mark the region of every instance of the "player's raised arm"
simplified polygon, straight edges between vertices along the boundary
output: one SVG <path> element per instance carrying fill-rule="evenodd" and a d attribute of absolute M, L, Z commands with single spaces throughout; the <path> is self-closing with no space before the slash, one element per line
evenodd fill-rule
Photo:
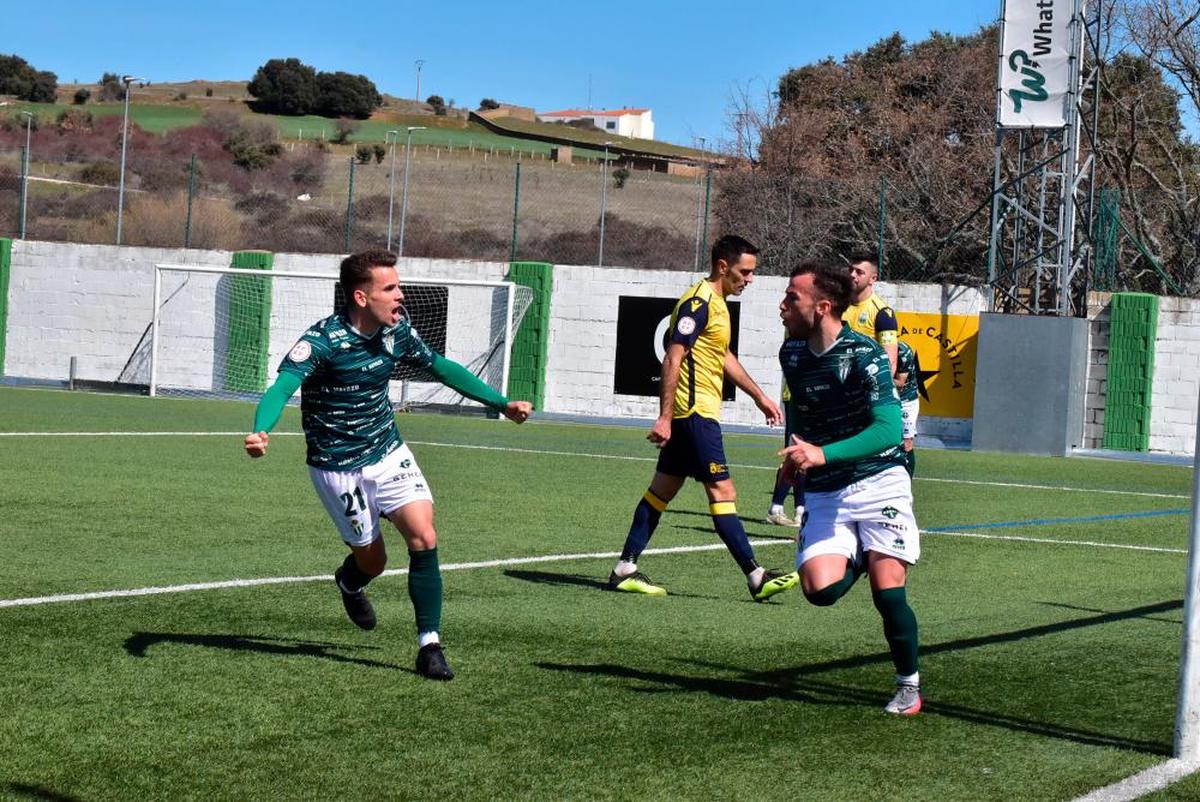
<path fill-rule="evenodd" d="M 299 375 L 289 372 L 280 372 L 275 382 L 262 396 L 256 408 L 253 432 L 245 437 L 244 447 L 249 457 L 256 458 L 265 456 L 268 446 L 268 433 L 277 424 L 288 401 L 300 386 L 303 381 Z"/>
<path fill-rule="evenodd" d="M 431 373 L 446 386 L 467 397 L 491 408 L 518 424 L 524 422 L 532 412 L 532 403 L 525 401 L 511 401 L 484 382 L 460 364 L 434 352 L 428 368 Z"/>

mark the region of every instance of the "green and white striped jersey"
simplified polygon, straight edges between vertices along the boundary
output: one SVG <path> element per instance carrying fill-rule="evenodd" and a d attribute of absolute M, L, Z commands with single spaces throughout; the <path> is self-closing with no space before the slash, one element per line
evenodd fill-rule
<path fill-rule="evenodd" d="M 829 350 L 820 355 L 813 354 L 805 339 L 788 339 L 780 349 L 780 362 L 790 393 L 793 431 L 806 441 L 821 446 L 849 438 L 865 430 L 875 419 L 875 409 L 899 404 L 886 353 L 871 337 L 853 331 L 844 323 L 840 334 Z M 870 457 L 849 462 L 838 462 L 808 470 L 806 491 L 827 492 L 840 489 L 891 467 L 904 465 L 904 453 L 898 439 L 896 444 Z"/>
<path fill-rule="evenodd" d="M 915 351 L 904 340 L 897 340 L 898 348 L 896 374 L 907 374 L 906 384 L 898 391 L 900 402 L 919 400 L 919 393 L 916 357 Z"/>
<path fill-rule="evenodd" d="M 434 362 L 435 354 L 405 319 L 392 327 L 382 327 L 370 338 L 354 330 L 342 315 L 335 314 L 316 323 L 304 333 L 279 366 L 279 371 L 300 376 L 302 422 L 307 444 L 307 464 L 324 470 L 349 471 L 378 462 L 402 443 L 388 396 L 389 379 L 397 362 L 426 369 Z"/>

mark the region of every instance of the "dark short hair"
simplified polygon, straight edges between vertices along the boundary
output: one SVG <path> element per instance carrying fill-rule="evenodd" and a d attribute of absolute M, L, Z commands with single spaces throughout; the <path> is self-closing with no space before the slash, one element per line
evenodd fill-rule
<path fill-rule="evenodd" d="M 713 244 L 711 252 L 711 265 L 714 269 L 719 261 L 723 260 L 729 265 L 734 265 L 739 261 L 742 255 L 759 255 L 759 249 L 747 240 L 737 235 L 724 235 Z"/>
<path fill-rule="evenodd" d="M 840 317 L 849 305 L 853 287 L 852 280 L 846 270 L 825 262 L 805 262 L 792 270 L 791 277 L 809 274 L 813 276 L 814 287 L 821 298 L 830 301 L 834 313 Z"/>
<path fill-rule="evenodd" d="M 866 250 L 859 250 L 850 254 L 846 263 L 848 267 L 860 263 L 865 262 L 871 264 L 878 273 L 878 253 Z"/>
<path fill-rule="evenodd" d="M 339 282 L 348 302 L 352 295 L 354 290 L 370 282 L 371 278 L 371 268 L 376 267 L 392 267 L 396 264 L 397 258 L 395 254 L 387 250 L 373 249 L 352 254 L 344 259 L 340 264 Z"/>

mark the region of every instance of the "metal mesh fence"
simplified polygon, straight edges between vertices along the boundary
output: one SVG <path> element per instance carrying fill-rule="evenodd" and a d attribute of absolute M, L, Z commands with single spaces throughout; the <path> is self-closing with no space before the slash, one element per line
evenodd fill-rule
<path fill-rule="evenodd" d="M 232 167 L 220 159 L 146 141 L 148 152 L 137 152 L 131 142 L 126 172 L 121 242 L 126 245 L 339 253 L 374 247 L 390 248 L 408 256 L 500 260 L 514 259 L 684 270 L 693 270 L 711 232 L 709 175 L 697 170 L 686 176 L 631 169 L 616 159 L 576 159 L 572 164 L 554 162 L 544 155 L 475 147 L 397 146 L 331 146 L 320 143 L 289 143 L 266 166 L 255 169 Z M 99 243 L 116 243 L 119 166 L 116 151 L 85 156 L 62 151 L 40 133 L 33 138 L 30 176 L 23 175 L 22 149 L 0 145 L 0 236 Z M 22 231 L 19 213 L 27 186 L 26 223 Z"/>

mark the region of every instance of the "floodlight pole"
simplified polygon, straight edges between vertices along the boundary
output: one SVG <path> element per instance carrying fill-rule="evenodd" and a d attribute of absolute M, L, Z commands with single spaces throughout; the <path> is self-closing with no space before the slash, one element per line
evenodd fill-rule
<path fill-rule="evenodd" d="M 611 143 L 607 141 L 604 144 L 604 150 L 603 161 L 600 172 L 602 188 L 602 194 L 599 227 L 599 238 L 597 264 L 598 268 L 603 266 L 607 190 L 607 181 L 608 149 Z"/>
<path fill-rule="evenodd" d="M 425 126 L 408 126 L 407 130 L 405 151 L 405 165 L 402 192 L 402 203 L 397 255 L 403 257 L 407 208 L 407 200 L 410 166 L 411 142 L 412 132 L 416 130 L 425 130 Z"/>
<path fill-rule="evenodd" d="M 698 191 L 697 204 L 697 217 L 694 260 L 694 270 L 699 271 L 700 267 L 702 245 L 701 241 L 702 237 L 702 226 L 704 217 L 703 208 L 705 194 L 703 177 L 704 179 L 705 171 L 701 170 L 697 176 L 697 187 Z M 699 144 L 699 149 L 703 152 L 706 141 L 706 137 L 696 137 Z"/>
<path fill-rule="evenodd" d="M 19 233 L 21 239 L 26 239 L 26 230 L 29 172 L 31 140 L 31 127 L 34 116 L 31 112 L 24 111 L 20 113 L 26 117 L 26 143 L 23 155 L 23 161 Z"/>
<path fill-rule="evenodd" d="M 385 144 L 390 136 L 391 139 L 391 146 L 389 178 L 389 194 L 386 250 L 391 251 L 393 227 L 393 220 L 395 165 L 395 156 L 396 142 L 399 132 L 398 130 L 388 130 L 385 134 Z"/>
<path fill-rule="evenodd" d="M 121 81 L 124 85 L 124 107 L 122 133 L 122 141 L 119 180 L 118 211 L 116 233 L 116 243 L 119 247 L 122 243 L 123 205 L 125 178 L 125 171 L 128 131 L 129 102 L 131 84 L 135 81 L 144 80 L 130 75 L 123 75 Z"/>
<path fill-rule="evenodd" d="M 1186 588 L 1184 601 L 1181 664 L 1175 726 L 1174 753 L 1176 758 L 1191 762 L 1200 760 L 1200 623 L 1196 620 L 1200 614 L 1200 600 L 1196 597 L 1200 587 L 1200 517 L 1197 506 L 1200 501 L 1200 448 L 1196 448 L 1200 443 L 1194 443 L 1192 505 Z M 1200 405 L 1198 405 L 1197 420 L 1197 432 L 1200 436 Z"/>

